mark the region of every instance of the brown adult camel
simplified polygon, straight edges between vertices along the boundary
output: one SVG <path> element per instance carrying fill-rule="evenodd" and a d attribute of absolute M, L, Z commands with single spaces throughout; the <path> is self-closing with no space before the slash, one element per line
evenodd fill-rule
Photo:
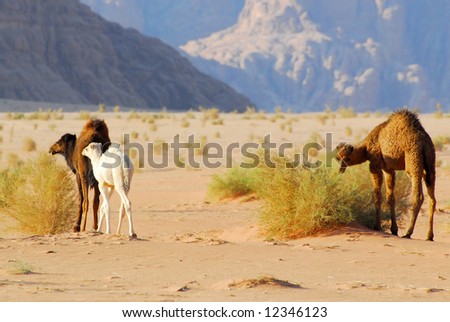
<path fill-rule="evenodd" d="M 89 206 L 88 192 L 90 187 L 94 189 L 93 210 L 93 227 L 96 231 L 98 224 L 98 218 L 99 198 L 100 194 L 97 182 L 94 176 L 91 163 L 88 158 L 82 155 L 83 149 L 92 142 L 98 142 L 103 144 L 103 150 L 106 150 L 110 142 L 108 127 L 103 120 L 94 120 L 90 119 L 84 126 L 78 138 L 73 134 L 66 133 L 56 142 L 49 148 L 49 153 L 53 154 L 59 154 L 63 155 L 69 167 L 75 175 L 79 193 L 79 204 L 78 215 L 74 231 L 84 231 L 86 228 L 87 214 Z"/>
<path fill-rule="evenodd" d="M 413 214 L 405 238 L 411 238 L 417 218 L 424 199 L 422 187 L 422 177 L 425 182 L 429 198 L 429 227 L 427 239 L 432 241 L 434 237 L 433 230 L 433 221 L 436 204 L 435 193 L 435 149 L 432 140 L 422 126 L 417 115 L 405 109 L 392 113 L 388 120 L 375 127 L 361 143 L 355 146 L 345 144 L 338 147 L 337 158 L 340 164 L 340 173 L 345 172 L 347 166 L 357 165 L 366 161 L 370 162 L 370 171 L 373 177 L 374 189 L 374 197 L 376 216 L 374 228 L 379 231 L 381 227 L 380 209 L 381 205 L 381 188 L 383 180 L 383 171 L 386 178 L 386 197 L 390 207 L 391 221 L 391 231 L 393 235 L 398 235 L 398 227 L 396 222 L 394 190 L 395 182 L 395 170 L 406 170 L 411 180 L 413 200 Z"/>

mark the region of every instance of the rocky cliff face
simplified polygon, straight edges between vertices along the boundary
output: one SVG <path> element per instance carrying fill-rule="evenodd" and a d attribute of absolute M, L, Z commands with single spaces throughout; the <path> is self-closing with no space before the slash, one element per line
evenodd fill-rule
<path fill-rule="evenodd" d="M 161 39 L 165 42 L 177 48 L 183 44 L 190 40 L 206 37 L 212 33 L 228 27 L 236 23 L 238 16 L 244 5 L 245 0 L 82 0 L 80 1 L 90 6 L 93 10 L 109 20 L 119 23 L 124 26 L 133 28 L 147 35 Z"/>
<path fill-rule="evenodd" d="M 228 86 L 197 71 L 188 60 L 180 56 L 175 50 L 154 38 L 145 37 L 133 30 L 125 29 L 117 24 L 107 22 L 85 6 L 74 0 L 0 0 L 0 98 L 68 103 L 119 104 L 124 106 L 160 108 L 164 106 L 171 109 L 186 109 L 200 106 L 216 106 L 226 110 L 242 109 L 251 103 L 247 98 L 237 93 Z"/>
<path fill-rule="evenodd" d="M 450 1 L 440 0 L 431 2 L 423 0 L 360 0 L 338 1 L 316 0 L 247 0 L 236 24 L 202 39 L 193 40 L 182 46 L 183 50 L 193 57 L 195 64 L 204 71 L 223 80 L 250 97 L 261 107 L 272 108 L 277 105 L 292 107 L 296 110 L 321 110 L 327 105 L 335 108 L 341 105 L 353 106 L 360 110 L 392 109 L 403 106 L 419 107 L 423 111 L 432 111 L 438 101 L 444 106 L 450 106 L 450 68 L 448 60 L 450 56 Z"/>

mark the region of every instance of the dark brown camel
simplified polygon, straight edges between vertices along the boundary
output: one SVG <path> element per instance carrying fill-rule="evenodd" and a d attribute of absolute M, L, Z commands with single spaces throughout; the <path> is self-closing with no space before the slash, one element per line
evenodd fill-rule
<path fill-rule="evenodd" d="M 388 120 L 374 128 L 362 142 L 356 146 L 346 144 L 338 147 L 337 158 L 340 163 L 340 173 L 344 172 L 347 166 L 357 165 L 366 161 L 370 161 L 370 171 L 373 177 L 374 187 L 374 197 L 376 212 L 376 219 L 374 227 L 377 231 L 381 229 L 380 209 L 381 205 L 381 188 L 383 180 L 383 171 L 386 178 L 386 197 L 390 206 L 391 220 L 391 233 L 397 236 L 398 230 L 395 214 L 395 200 L 394 196 L 395 176 L 395 171 L 405 169 L 411 179 L 413 199 L 413 214 L 405 238 L 410 238 L 413 232 L 417 217 L 424 199 L 422 187 L 422 178 L 424 179 L 429 197 L 429 227 L 427 239 L 432 241 L 434 237 L 433 230 L 433 221 L 436 204 L 435 195 L 435 149 L 432 140 L 422 126 L 416 114 L 404 109 L 393 113 Z"/>
<path fill-rule="evenodd" d="M 78 215 L 74 231 L 85 231 L 86 227 L 87 215 L 89 204 L 88 194 L 89 188 L 94 188 L 93 211 L 93 227 L 96 231 L 98 223 L 98 217 L 99 199 L 100 193 L 98 188 L 98 184 L 93 174 L 92 166 L 88 158 L 81 154 L 84 148 L 92 142 L 101 142 L 105 151 L 110 142 L 108 127 L 103 120 L 94 120 L 90 119 L 84 126 L 78 138 L 73 134 L 66 133 L 55 143 L 50 147 L 49 151 L 52 155 L 57 154 L 63 155 L 68 166 L 76 176 L 76 180 L 80 199 Z"/>

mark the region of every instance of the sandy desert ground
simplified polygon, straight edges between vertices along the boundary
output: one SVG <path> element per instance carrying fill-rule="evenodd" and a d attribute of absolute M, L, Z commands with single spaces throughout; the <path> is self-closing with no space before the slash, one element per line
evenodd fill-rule
<path fill-rule="evenodd" d="M 267 241 L 259 233 L 258 222 L 259 201 L 238 200 L 214 202 L 206 201 L 207 186 L 213 174 L 223 172 L 224 168 L 179 169 L 172 166 L 166 169 L 153 169 L 147 166 L 136 172 L 129 197 L 133 204 L 133 219 L 139 240 L 129 241 L 126 236 L 97 234 L 92 231 L 51 236 L 27 236 L 12 230 L 14 222 L 3 215 L 0 225 L 0 301 L 450 301 L 450 153 L 445 149 L 437 154 L 439 162 L 437 185 L 438 210 L 435 218 L 435 242 L 426 242 L 427 217 L 425 201 L 412 241 L 362 228 L 349 227 L 324 235 L 288 241 Z M 129 113 L 91 113 L 107 121 L 112 139 L 120 142 L 122 133 L 136 132 L 140 143 L 160 139 L 170 143 L 177 133 L 182 139 L 191 134 L 207 136 L 208 141 L 215 141 L 224 146 L 232 142 L 256 141 L 270 133 L 274 142 L 293 142 L 296 146 L 306 143 L 313 132 L 319 133 L 332 132 L 334 140 L 353 141 L 385 119 L 385 115 L 360 115 L 355 118 L 338 118 L 321 123 L 315 114 L 284 114 L 285 118 L 270 122 L 271 114 L 244 120 L 242 114 L 221 114 L 223 125 L 202 124 L 200 112 L 183 124 L 182 119 L 187 113 L 171 113 L 168 118 L 156 121 L 157 129 L 137 118 L 128 120 Z M 9 153 L 15 153 L 22 159 L 31 158 L 44 151 L 65 132 L 79 133 L 86 120 L 79 120 L 79 113 L 67 113 L 63 120 L 8 120 L 5 114 L 0 114 L 2 167 L 6 167 Z M 432 137 L 450 134 L 450 119 L 421 114 L 422 123 Z M 31 264 L 32 273 L 16 276 L 11 270 L 17 261 Z M 24 152 L 21 143 L 27 135 L 37 141 L 37 152 Z M 112 228 L 116 227 L 119 199 L 117 195 L 113 196 Z M 291 283 L 262 283 L 270 278 Z M 90 212 L 87 226 L 93 224 Z M 402 224 L 401 233 L 406 231 Z M 62 157 L 55 156 L 62 163 Z"/>

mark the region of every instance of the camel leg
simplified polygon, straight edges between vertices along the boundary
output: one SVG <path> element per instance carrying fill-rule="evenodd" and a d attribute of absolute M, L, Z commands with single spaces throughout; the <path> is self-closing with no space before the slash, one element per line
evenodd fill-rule
<path fill-rule="evenodd" d="M 76 175 L 76 180 L 78 188 L 79 197 L 79 201 L 78 214 L 76 222 L 74 228 L 73 227 L 74 232 L 80 232 L 80 228 L 83 211 L 83 193 L 82 188 L 81 179 L 78 173 Z"/>
<path fill-rule="evenodd" d="M 420 175 L 416 173 L 412 174 L 411 173 L 412 187 L 412 193 L 414 201 L 413 202 L 413 213 L 411 219 L 410 225 L 404 238 L 410 238 L 413 233 L 416 221 L 421 207 L 424 199 L 423 195 L 422 184 L 422 175 Z"/>
<path fill-rule="evenodd" d="M 427 236 L 427 240 L 432 241 L 434 237 L 433 228 L 434 215 L 436 206 L 435 191 L 435 176 L 434 173 L 431 177 L 431 183 L 429 187 L 427 184 L 427 193 L 429 197 L 429 228 Z"/>
<path fill-rule="evenodd" d="M 107 204 L 108 206 L 106 214 L 107 226 L 108 235 L 110 232 L 110 213 L 109 200 L 110 200 L 112 195 L 114 191 L 114 187 L 108 187 L 106 188 L 108 195 L 108 202 Z"/>
<path fill-rule="evenodd" d="M 106 225 L 106 229 L 105 234 L 110 234 L 109 214 L 110 208 L 109 206 L 110 188 L 109 188 L 105 186 L 101 186 L 100 188 L 99 186 L 100 193 L 102 196 L 101 216 L 101 220 L 105 217 Z M 100 223 L 101 226 L 101 221 Z"/>
<path fill-rule="evenodd" d="M 370 171 L 372 175 L 374 187 L 374 194 L 375 212 L 376 210 L 375 216 L 375 220 L 374 229 L 380 231 L 381 229 L 381 202 L 382 198 L 381 193 L 381 189 L 383 181 L 383 174 L 381 169 L 374 167 L 370 166 Z"/>
<path fill-rule="evenodd" d="M 131 203 L 127 196 L 127 195 L 124 190 L 125 189 L 117 189 L 118 194 L 119 194 L 124 208 L 128 218 L 129 229 L 129 233 L 130 239 L 133 239 L 137 237 L 135 233 L 134 232 L 132 221 L 131 207 Z"/>
<path fill-rule="evenodd" d="M 98 223 L 98 225 L 96 231 L 99 232 L 101 231 L 101 228 L 104 217 L 105 212 L 104 211 L 104 203 L 103 201 L 100 207 L 100 217 Z"/>
<path fill-rule="evenodd" d="M 395 197 L 394 193 L 395 181 L 395 171 L 388 171 L 390 172 L 385 172 L 386 176 L 386 198 L 388 202 L 390 208 L 391 222 L 391 233 L 394 235 L 398 235 L 398 227 L 396 222 L 395 207 Z"/>
<path fill-rule="evenodd" d="M 85 231 L 86 227 L 87 219 L 87 215 L 89 207 L 89 189 L 86 176 L 82 175 L 81 174 L 80 178 L 82 189 L 82 194 L 83 198 L 82 205 L 82 214 L 81 227 L 81 231 Z"/>
<path fill-rule="evenodd" d="M 117 234 L 120 234 L 121 226 L 123 219 L 125 215 L 125 212 L 124 205 L 121 201 L 121 204 L 119 214 L 119 219 L 117 231 Z"/>
<path fill-rule="evenodd" d="M 94 190 L 93 209 L 93 227 L 94 231 L 97 230 L 98 224 L 98 214 L 100 199 L 100 194 L 98 186 L 98 184 L 97 184 L 95 185 L 94 186 Z"/>

